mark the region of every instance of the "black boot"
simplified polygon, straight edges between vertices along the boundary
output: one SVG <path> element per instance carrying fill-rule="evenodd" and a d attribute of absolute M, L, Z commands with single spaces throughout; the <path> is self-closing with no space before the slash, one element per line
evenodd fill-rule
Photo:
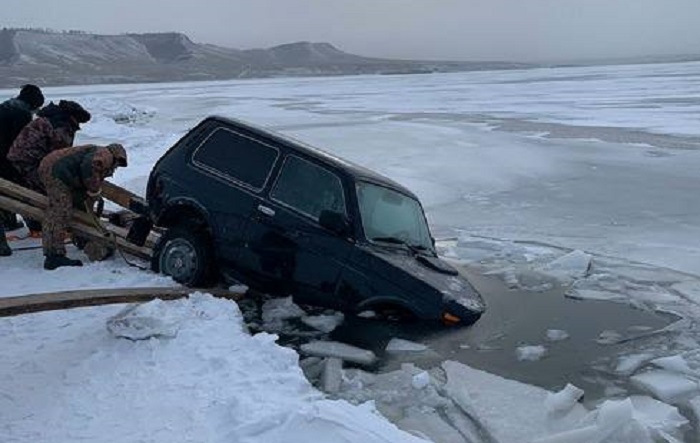
<path fill-rule="evenodd" d="M 15 214 L 9 213 L 5 211 L 0 211 L 2 214 L 2 222 L 3 226 L 6 231 L 11 231 L 19 229 L 25 226 L 23 222 L 19 220 Z"/>
<path fill-rule="evenodd" d="M 70 259 L 63 255 L 47 255 L 45 259 L 44 265 L 44 269 L 49 270 L 53 270 L 60 267 L 67 266 L 83 266 L 82 261 L 75 259 Z"/>
<path fill-rule="evenodd" d="M 8 244 L 5 235 L 4 231 L 0 228 L 0 257 L 4 257 L 11 256 L 12 254 L 12 250 Z"/>

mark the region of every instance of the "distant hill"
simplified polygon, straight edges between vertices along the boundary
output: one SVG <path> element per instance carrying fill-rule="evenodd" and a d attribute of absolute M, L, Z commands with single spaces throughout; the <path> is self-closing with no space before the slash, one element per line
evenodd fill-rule
<path fill-rule="evenodd" d="M 192 42 L 186 35 L 179 33 L 160 33 L 109 35 L 101 35 L 78 32 L 58 32 L 17 29 L 2 29 L 0 33 L 0 87 L 15 87 L 27 82 L 48 85 L 206 80 L 259 77 L 421 73 L 524 68 L 530 66 L 522 63 L 395 60 L 365 57 L 344 52 L 328 43 L 296 42 L 263 49 L 241 50 Z"/>

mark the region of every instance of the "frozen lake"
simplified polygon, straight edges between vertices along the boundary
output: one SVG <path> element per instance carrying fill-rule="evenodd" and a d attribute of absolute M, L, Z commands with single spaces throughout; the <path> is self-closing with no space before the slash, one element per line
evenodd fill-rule
<path fill-rule="evenodd" d="M 414 190 L 422 199 L 434 229 L 439 236 L 450 235 L 457 230 L 488 237 L 539 241 L 700 274 L 700 205 L 697 198 L 700 137 L 700 63 L 465 73 L 432 75 L 250 80 L 225 82 L 75 87 L 50 89 L 48 97 L 81 99 L 99 117 L 81 133 L 82 141 L 122 140 L 144 162 L 125 174 L 127 184 L 139 192 L 144 186 L 148 166 L 180 135 L 206 115 L 215 114 L 238 118 L 270 127 L 384 173 Z M 122 116 L 131 119 L 132 127 L 116 124 L 104 116 Z"/>

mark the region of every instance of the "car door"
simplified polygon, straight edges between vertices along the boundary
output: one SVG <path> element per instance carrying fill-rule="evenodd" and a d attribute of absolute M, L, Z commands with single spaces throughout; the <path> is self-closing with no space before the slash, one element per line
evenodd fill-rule
<path fill-rule="evenodd" d="M 347 215 L 345 190 L 341 178 L 330 169 L 309 159 L 294 155 L 288 155 L 283 163 L 275 183 L 270 191 L 268 199 L 258 199 L 246 234 L 247 242 L 245 266 L 262 281 L 266 282 L 271 290 L 278 293 L 294 295 L 304 301 L 336 307 L 335 292 L 344 259 L 348 254 L 352 245 L 348 239 L 320 226 L 319 218 L 322 211 L 327 210 Z"/>
<path fill-rule="evenodd" d="M 241 250 L 244 245 L 244 235 L 250 214 L 260 194 L 269 180 L 276 161 L 280 154 L 279 149 L 233 128 L 220 127 L 213 130 L 192 153 L 192 165 L 201 173 L 190 186 L 191 189 L 198 189 L 197 198 L 209 212 L 218 258 L 223 266 L 235 267 Z"/>

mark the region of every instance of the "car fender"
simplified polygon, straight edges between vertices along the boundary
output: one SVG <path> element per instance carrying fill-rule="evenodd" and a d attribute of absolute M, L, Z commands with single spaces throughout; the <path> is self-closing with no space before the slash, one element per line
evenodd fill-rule
<path fill-rule="evenodd" d="M 209 211 L 195 199 L 188 197 L 177 197 L 170 200 L 165 204 L 163 209 L 158 216 L 156 221 L 156 225 L 166 227 L 171 226 L 179 220 L 184 218 L 190 220 L 194 219 L 198 220 L 206 226 L 211 227 L 211 219 Z"/>

